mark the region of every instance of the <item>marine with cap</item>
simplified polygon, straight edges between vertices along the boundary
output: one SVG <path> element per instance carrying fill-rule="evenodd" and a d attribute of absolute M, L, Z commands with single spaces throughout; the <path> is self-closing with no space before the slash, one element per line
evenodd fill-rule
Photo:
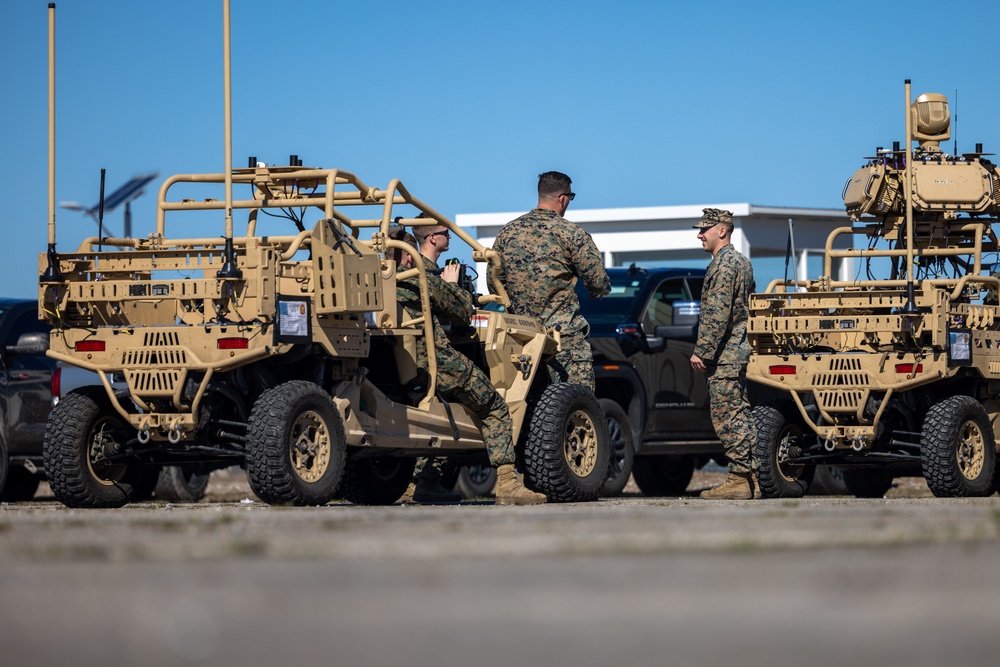
<path fill-rule="evenodd" d="M 755 480 L 757 463 L 752 458 L 756 431 L 747 394 L 746 372 L 750 351 L 746 333 L 750 295 L 755 289 L 752 265 L 730 242 L 734 228 L 731 211 L 705 207 L 702 218 L 694 226 L 704 250 L 712 254 L 703 285 L 698 339 L 690 362 L 693 369 L 707 375 L 710 398 L 710 411 L 714 429 L 724 446 L 729 463 L 727 479 L 719 486 L 702 492 L 701 497 L 711 499 L 751 499 L 758 495 Z"/>

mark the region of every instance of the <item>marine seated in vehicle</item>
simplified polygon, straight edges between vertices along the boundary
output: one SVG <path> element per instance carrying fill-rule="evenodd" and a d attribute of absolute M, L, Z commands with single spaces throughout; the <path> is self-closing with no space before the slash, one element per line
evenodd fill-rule
<path fill-rule="evenodd" d="M 508 406 L 493 386 L 486 374 L 469 359 L 451 346 L 442 323 L 469 325 L 474 311 L 471 295 L 446 279 L 453 277 L 457 280 L 457 267 L 451 271 L 444 271 L 441 277 L 431 274 L 426 275 L 433 322 L 434 343 L 437 365 L 437 392 L 442 398 L 456 400 L 471 410 L 482 422 L 484 440 L 490 465 L 497 469 L 496 504 L 528 504 L 545 502 L 545 495 L 528 490 L 515 472 L 515 457 L 512 436 L 512 423 Z M 421 314 L 421 294 L 416 276 L 397 283 L 397 300 L 413 319 Z M 433 466 L 426 465 L 415 477 L 413 499 L 420 503 L 422 497 L 433 497 L 443 490 L 438 479 L 433 478 Z M 418 337 L 416 360 L 418 368 L 424 373 L 429 373 L 426 341 Z M 395 250 L 395 259 L 400 272 L 413 268 L 415 257 L 402 250 Z M 416 238 L 399 228 L 390 233 L 390 238 L 416 247 Z"/>

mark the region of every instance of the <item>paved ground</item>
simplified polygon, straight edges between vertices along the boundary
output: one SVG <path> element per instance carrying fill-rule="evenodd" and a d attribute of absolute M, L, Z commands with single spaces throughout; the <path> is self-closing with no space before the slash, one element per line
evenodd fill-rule
<path fill-rule="evenodd" d="M 231 475 L 213 481 L 211 502 L 190 506 L 149 503 L 111 511 L 68 510 L 50 499 L 0 507 L 0 648 L 3 665 L 292 665 L 721 665 L 887 665 L 994 664 L 1000 601 L 1000 498 L 951 500 L 927 498 L 921 483 L 904 482 L 882 501 L 845 498 L 724 502 L 631 496 L 597 503 L 510 508 L 474 501 L 451 507 L 383 507 L 271 508 L 253 501 L 243 481 Z"/>

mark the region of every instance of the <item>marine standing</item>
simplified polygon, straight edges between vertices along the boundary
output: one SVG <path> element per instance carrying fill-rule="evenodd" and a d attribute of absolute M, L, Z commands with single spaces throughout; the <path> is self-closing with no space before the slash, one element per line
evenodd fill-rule
<path fill-rule="evenodd" d="M 506 288 L 510 301 L 510 312 L 533 317 L 545 328 L 559 327 L 560 350 L 550 362 L 548 370 L 551 381 L 581 384 L 595 390 L 595 380 L 589 337 L 589 325 L 581 313 L 579 300 L 575 288 L 577 280 L 581 280 L 592 298 L 600 298 L 610 292 L 610 279 L 604 267 L 603 258 L 590 235 L 575 224 L 562 217 L 575 196 L 571 189 L 571 178 L 559 172 L 551 171 L 539 175 L 537 208 L 506 224 L 496 238 L 493 247 L 501 256 L 501 268 L 496 271 L 491 264 L 488 274 L 491 289 L 496 280 Z"/>
<path fill-rule="evenodd" d="M 702 295 L 698 340 L 690 362 L 694 370 L 707 374 L 710 398 L 710 411 L 714 428 L 725 448 L 729 462 L 727 479 L 719 486 L 702 492 L 701 497 L 712 499 L 751 499 L 755 497 L 755 464 L 752 454 L 756 431 L 747 394 L 746 371 L 750 352 L 746 332 L 749 309 L 749 297 L 755 287 L 752 266 L 748 258 L 738 252 L 730 241 L 734 228 L 731 211 L 705 207 L 701 220 L 695 226 L 704 250 L 713 256 L 706 273 Z"/>

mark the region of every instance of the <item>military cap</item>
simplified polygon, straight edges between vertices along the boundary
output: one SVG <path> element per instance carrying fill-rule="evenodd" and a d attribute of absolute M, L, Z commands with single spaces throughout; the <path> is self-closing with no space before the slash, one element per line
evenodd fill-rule
<path fill-rule="evenodd" d="M 711 208 L 704 208 L 702 218 L 692 228 L 706 229 L 710 228 L 718 224 L 723 223 L 732 225 L 732 213 L 726 210 Z"/>

